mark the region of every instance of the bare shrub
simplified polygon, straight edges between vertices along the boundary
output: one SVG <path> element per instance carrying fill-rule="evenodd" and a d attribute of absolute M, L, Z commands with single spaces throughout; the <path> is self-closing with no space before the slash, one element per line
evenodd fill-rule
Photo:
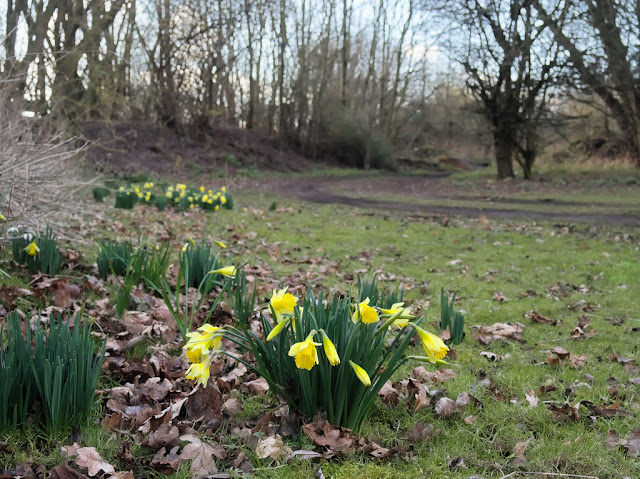
<path fill-rule="evenodd" d="M 28 118 L 23 115 L 24 105 L 19 101 L 11 100 L 9 93 L 10 83 L 0 84 L 0 164 L 0 212 L 9 219 L 12 225 L 38 230 L 43 229 L 46 223 L 60 231 L 69 217 L 63 212 L 82 211 L 75 197 L 79 189 L 86 185 L 81 179 L 78 157 L 83 147 L 78 147 L 76 138 L 65 138 L 62 133 L 55 133 L 42 119 Z"/>

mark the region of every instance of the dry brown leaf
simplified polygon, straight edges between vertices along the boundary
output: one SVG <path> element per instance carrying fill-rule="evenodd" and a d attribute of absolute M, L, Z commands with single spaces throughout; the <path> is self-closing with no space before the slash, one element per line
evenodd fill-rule
<path fill-rule="evenodd" d="M 473 399 L 473 397 L 467 392 L 463 392 L 458 395 L 458 396 L 455 402 L 455 407 L 457 412 L 462 412 Z"/>
<path fill-rule="evenodd" d="M 381 397 L 384 404 L 390 406 L 397 406 L 400 401 L 399 394 L 398 390 L 394 388 L 390 380 L 387 380 L 378 393 Z"/>
<path fill-rule="evenodd" d="M 524 317 L 533 321 L 537 323 L 556 325 L 557 324 L 557 320 L 546 317 L 543 316 L 534 311 L 529 311 L 524 314 Z"/>
<path fill-rule="evenodd" d="M 142 444 L 156 450 L 166 446 L 173 446 L 178 443 L 180 434 L 178 427 L 169 422 L 167 423 L 162 423 L 158 428 L 153 430 L 147 437 Z"/>
<path fill-rule="evenodd" d="M 539 402 L 539 400 L 534 390 L 529 390 L 526 394 L 525 392 L 525 397 L 528 402 L 530 407 L 533 408 L 538 406 Z"/>
<path fill-rule="evenodd" d="M 124 471 L 120 472 L 117 472 L 109 477 L 109 479 L 135 479 L 135 477 L 133 473 L 133 471 Z"/>
<path fill-rule="evenodd" d="M 260 458 L 264 459 L 269 457 L 277 461 L 286 460 L 292 453 L 291 448 L 284 446 L 282 437 L 276 434 L 276 435 L 268 437 L 263 440 L 259 440 L 256 447 L 256 455 Z"/>
<path fill-rule="evenodd" d="M 254 395 L 261 396 L 266 395 L 270 388 L 266 380 L 262 377 L 249 382 L 248 382 L 243 385 L 243 390 L 247 390 L 250 393 Z"/>
<path fill-rule="evenodd" d="M 630 413 L 619 408 L 621 404 L 620 402 L 607 406 L 604 405 L 599 407 L 595 405 L 589 401 L 581 401 L 581 404 L 585 406 L 591 410 L 594 415 L 603 417 L 608 418 L 612 418 L 616 416 L 629 417 L 634 416 Z"/>
<path fill-rule="evenodd" d="M 411 371 L 409 377 L 417 380 L 424 383 L 425 381 L 430 380 L 434 377 L 434 373 L 428 372 L 424 366 L 418 366 Z"/>
<path fill-rule="evenodd" d="M 328 448 L 330 452 L 335 453 L 345 454 L 354 447 L 355 439 L 350 435 L 350 430 L 332 425 L 327 420 L 320 428 L 315 424 L 306 424 L 302 427 L 304 434 L 312 440 L 316 444 Z"/>
<path fill-rule="evenodd" d="M 243 407 L 242 403 L 239 399 L 235 398 L 229 398 L 222 406 L 222 411 L 228 414 L 233 417 L 243 411 Z"/>
<path fill-rule="evenodd" d="M 435 411 L 436 415 L 442 418 L 446 418 L 452 416 L 456 411 L 456 407 L 455 402 L 451 399 L 447 397 L 441 397 L 436 403 L 435 407 Z"/>
<path fill-rule="evenodd" d="M 523 342 L 523 338 L 522 335 L 524 327 L 518 323 L 514 324 L 510 323 L 496 323 L 490 326 L 471 326 L 471 333 L 475 340 L 484 345 L 486 345 L 495 340 L 514 340 Z"/>
<path fill-rule="evenodd" d="M 450 379 L 454 379 L 458 377 L 457 373 L 451 369 L 440 369 L 435 373 L 434 378 L 434 380 L 438 382 L 445 382 L 449 380 Z"/>
<path fill-rule="evenodd" d="M 496 362 L 500 360 L 502 358 L 497 354 L 492 352 L 486 351 L 482 351 L 484 352 L 480 352 L 480 355 L 484 357 L 490 361 Z"/>
<path fill-rule="evenodd" d="M 189 418 L 196 421 L 217 422 L 221 421 L 221 414 L 223 402 L 222 394 L 214 382 L 209 382 L 208 387 L 199 386 L 189 394 L 186 404 L 186 411 Z"/>
<path fill-rule="evenodd" d="M 424 386 L 418 381 L 412 378 L 410 378 L 407 387 L 407 391 L 409 399 L 409 403 L 413 405 L 413 409 L 417 411 L 418 410 L 430 405 L 431 402 L 428 396 Z"/>
<path fill-rule="evenodd" d="M 185 434 L 180 436 L 180 440 L 188 443 L 182 450 L 179 457 L 181 461 L 188 460 L 192 460 L 190 470 L 192 477 L 207 475 L 218 472 L 215 461 L 215 457 L 222 460 L 226 459 L 226 452 L 223 446 L 219 445 L 213 446 L 204 442 L 195 434 Z"/>
<path fill-rule="evenodd" d="M 566 403 L 559 407 L 555 405 L 551 404 L 548 405 L 548 408 L 552 415 L 553 420 L 557 422 L 566 422 L 580 419 L 577 407 L 574 407 Z"/>
<path fill-rule="evenodd" d="M 622 447 L 627 455 L 633 458 L 637 458 L 639 456 L 640 448 L 640 429 L 635 429 L 625 438 L 619 439 L 616 431 L 610 430 L 608 433 L 606 442 L 611 447 Z"/>
<path fill-rule="evenodd" d="M 302 460 L 313 459 L 321 458 L 322 456 L 321 454 L 314 451 L 306 450 L 296 450 L 291 453 L 291 458 L 295 458 L 294 457 L 298 458 Z"/>
<path fill-rule="evenodd" d="M 530 438 L 523 442 L 518 442 L 514 447 L 511 453 L 517 457 L 524 457 L 524 453 L 526 449 L 533 439 L 533 437 L 530 437 Z"/>
<path fill-rule="evenodd" d="M 418 421 L 414 426 L 410 432 L 408 436 L 408 440 L 412 442 L 420 442 L 433 437 L 438 431 L 434 431 L 434 427 L 433 424 L 429 424 L 425 425 L 423 421 Z"/>
<path fill-rule="evenodd" d="M 80 468 L 87 468 L 87 474 L 92 477 L 97 476 L 102 472 L 104 474 L 110 474 L 115 473 L 115 468 L 103 459 L 94 447 L 82 447 L 75 450 L 76 456 L 74 461 Z"/>
<path fill-rule="evenodd" d="M 507 302 L 509 301 L 507 297 L 505 296 L 500 292 L 501 293 L 498 293 L 494 294 L 493 299 L 493 301 L 500 302 Z"/>
<path fill-rule="evenodd" d="M 570 353 L 563 348 L 557 347 L 553 347 L 550 351 L 546 358 L 545 357 L 545 362 L 550 365 L 560 365 L 565 364 L 570 366 L 574 368 L 580 368 L 588 361 L 588 357 L 585 355 L 575 355 Z"/>
<path fill-rule="evenodd" d="M 150 467 L 166 475 L 174 473 L 177 471 L 180 463 L 180 459 L 178 452 L 181 446 L 174 446 L 168 453 L 164 447 L 157 451 L 150 464 Z"/>
<path fill-rule="evenodd" d="M 166 378 L 162 380 L 158 377 L 151 377 L 145 382 L 139 385 L 139 390 L 141 395 L 149 398 L 154 401 L 161 401 L 166 398 L 166 397 L 173 387 L 173 383 Z"/>
<path fill-rule="evenodd" d="M 57 466 L 50 470 L 48 470 L 46 475 L 47 479 L 88 479 L 89 476 L 85 475 L 74 469 L 70 466 L 68 462 L 66 462 L 58 466 Z M 0 473 L 0 479 L 20 477 L 37 477 L 35 476 L 18 476 L 16 475 L 6 476 Z M 113 475 L 110 477 L 114 477 Z"/>
<path fill-rule="evenodd" d="M 478 417 L 478 415 L 471 415 L 464 418 L 464 420 L 465 424 L 469 425 L 473 424 L 477 421 Z"/>

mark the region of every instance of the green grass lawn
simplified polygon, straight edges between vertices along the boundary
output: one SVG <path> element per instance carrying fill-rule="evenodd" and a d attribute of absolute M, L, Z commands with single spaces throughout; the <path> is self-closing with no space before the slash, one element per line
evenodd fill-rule
<path fill-rule="evenodd" d="M 254 468 L 253 477 L 310 478 L 320 468 L 327 478 L 510 477 L 541 477 L 534 472 L 605 478 L 640 477 L 640 460 L 606 445 L 607 431 L 614 430 L 621 439 L 639 426 L 640 386 L 628 380 L 640 377 L 640 231 L 620 228 L 455 218 L 443 222 L 399 213 L 300 202 L 267 195 L 234 192 L 235 210 L 208 214 L 201 211 L 179 213 L 138 208 L 128 212 L 103 206 L 103 221 L 78 226 L 86 243 L 77 247 L 85 253 L 85 262 L 95 262 L 95 242 L 102 239 L 170 237 L 176 251 L 190 237 L 222 240 L 229 247 L 226 253 L 235 263 L 262 268 L 265 278 L 291 286 L 302 283 L 315 290 L 347 292 L 356 288 L 356 274 L 376 274 L 384 288 L 404 287 L 407 303 L 426 317 L 427 328 L 438 333 L 440 289 L 457 294 L 456 307 L 466 312 L 466 337 L 447 366 L 458 376 L 441 383 L 425 383 L 434 395 L 430 405 L 415 411 L 407 400 L 392 408 L 379 402 L 360 433 L 365 442 L 400 450 L 394 459 L 377 459 L 363 452 L 330 459 L 283 462 L 257 458 L 252 447 L 242 445 Z M 0 457 L 0 468 L 32 457 L 54 466 L 60 461 L 57 444 L 41 447 L 42 438 L 13 434 L 6 438 L 16 455 Z M 522 324 L 522 340 L 496 340 L 485 345 L 472 338 L 472 328 L 497 323 Z M 578 407 L 579 420 L 556 421 L 548 406 L 575 405 L 583 401 L 624 410 L 631 415 L 602 418 L 583 405 Z M 118 439 L 93 426 L 84 434 L 85 444 L 95 446 L 107 461 L 115 461 Z M 438 397 L 456 398 L 465 391 L 475 398 L 465 409 L 447 418 L 437 416 L 434 407 Z M 278 405 L 274 398 L 244 396 L 244 417 L 261 415 Z M 546 358 L 553 347 L 561 347 L 573 355 L 586 355 L 583 366 L 547 363 Z M 419 420 L 440 432 L 421 442 L 409 441 L 409 433 Z M 287 443 L 292 449 L 314 447 L 303 434 Z M 524 315 L 532 311 L 556 321 L 556 325 L 536 323 Z M 392 380 L 404 380 L 418 364 L 406 364 Z M 515 445 L 529 441 L 522 459 L 514 454 Z M 571 335 L 580 320 L 583 325 L 581 338 Z M 261 302 L 271 294 L 260 283 Z M 615 356 L 630 358 L 628 365 L 615 361 Z M 534 394 L 538 403 L 532 406 L 525 395 Z M 483 353 L 493 353 L 498 360 L 489 360 Z M 268 208 L 275 200 L 279 207 L 273 212 Z M 174 477 L 189 477 L 185 469 Z M 220 471 L 230 467 L 220 462 Z M 96 424 L 102 414 L 96 410 Z"/>

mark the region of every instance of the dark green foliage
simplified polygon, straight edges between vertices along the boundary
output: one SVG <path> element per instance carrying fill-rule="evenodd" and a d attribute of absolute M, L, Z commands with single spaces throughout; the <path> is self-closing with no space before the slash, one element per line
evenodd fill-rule
<path fill-rule="evenodd" d="M 131 256 L 134 250 L 131 241 L 114 242 L 108 241 L 101 241 L 99 245 L 97 263 L 100 278 L 105 280 L 110 272 L 118 276 L 124 275 Z"/>
<path fill-rule="evenodd" d="M 254 310 L 256 294 L 256 286 L 254 283 L 253 291 L 249 293 L 245 274 L 242 268 L 238 268 L 237 272 L 232 282 L 232 288 L 229 294 L 233 297 L 234 317 L 235 321 L 248 327 L 250 317 L 252 316 Z"/>
<path fill-rule="evenodd" d="M 36 328 L 32 336 L 28 324 L 26 328 L 26 337 L 22 334 L 19 315 L 12 313 L 7 317 L 6 334 L 7 342 L 0 345 L 0 396 L 3 406 L 0 410 L 0 429 L 13 428 L 26 425 L 30 416 L 50 433 L 54 435 L 71 426 L 79 426 L 88 420 L 94 400 L 95 389 L 105 354 L 105 341 L 100 352 L 96 353 L 87 321 L 81 324 L 79 311 L 72 325 L 58 316 L 50 315 L 48 326 Z M 5 331 L 0 330 L 0 337 L 4 338 Z"/>
<path fill-rule="evenodd" d="M 454 311 L 454 306 L 456 294 L 455 291 L 450 303 L 447 296 L 444 292 L 443 287 L 441 290 L 441 314 L 440 325 L 441 329 L 446 330 L 448 327 L 451 334 L 451 338 L 450 342 L 456 346 L 462 342 L 464 335 L 464 313 Z"/>
<path fill-rule="evenodd" d="M 184 283 L 186 288 L 191 287 L 198 288 L 204 280 L 211 281 L 220 279 L 220 275 L 207 275 L 211 271 L 220 268 L 220 264 L 217 257 L 212 251 L 205 241 L 196 245 L 192 240 L 180 254 L 180 264 L 185 276 Z"/>
<path fill-rule="evenodd" d="M 129 303 L 131 291 L 135 285 L 144 282 L 158 283 L 159 279 L 164 276 L 170 260 L 170 253 L 168 244 L 161 247 L 153 245 L 144 245 L 140 244 L 135 248 L 130 241 L 114 242 L 102 241 L 99 246 L 97 262 L 100 277 L 104 280 L 110 273 L 117 277 L 123 277 L 116 295 L 116 314 L 121 317 Z"/>
<path fill-rule="evenodd" d="M 414 334 L 414 328 L 404 328 L 394 333 L 391 345 L 386 334 L 390 323 L 382 321 L 372 324 L 355 323 L 350 319 L 352 311 L 351 298 L 334 295 L 332 299 L 325 302 L 323 292 L 316 298 L 310 290 L 300 306 L 295 308 L 292 323 L 288 325 L 271 341 L 259 341 L 251 330 L 243 325 L 239 325 L 256 360 L 256 368 L 269 384 L 272 391 L 279 393 L 308 418 L 312 418 L 319 410 L 326 411 L 329 423 L 357 430 L 361 427 L 384 384 L 399 367 L 406 362 L 404 352 Z M 334 367 L 323 357 L 310 371 L 299 369 L 288 353 L 292 344 L 304 341 L 312 330 L 319 331 L 324 330 L 335 346 L 341 361 Z M 370 373 L 371 385 L 367 387 L 362 384 L 350 366 L 349 361 L 354 362 Z M 261 323 L 266 337 L 274 327 L 271 323 L 261 314 Z M 423 318 L 419 318 L 415 323 L 419 324 Z M 323 342 L 319 335 L 315 340 Z"/>
<path fill-rule="evenodd" d="M 153 203 L 158 209 L 159 211 L 163 211 L 166 207 L 169 201 L 167 197 L 162 195 L 156 197 Z"/>
<path fill-rule="evenodd" d="M 115 208 L 124 209 L 132 209 L 138 202 L 139 198 L 134 192 L 130 191 L 117 191 L 116 194 L 115 204 Z"/>
<path fill-rule="evenodd" d="M 104 199 L 105 198 L 111 194 L 111 192 L 108 188 L 104 187 L 97 187 L 93 189 L 93 196 L 96 201 L 102 203 Z"/>
<path fill-rule="evenodd" d="M 357 277 L 358 285 L 358 301 L 361 302 L 368 298 L 370 299 L 370 305 L 376 305 L 384 309 L 390 308 L 393 304 L 403 302 L 404 290 L 396 284 L 395 290 L 384 289 L 380 291 L 378 286 L 378 282 L 374 276 L 370 278 L 362 278 L 359 273 Z"/>
<path fill-rule="evenodd" d="M 277 207 L 277 202 L 275 201 L 273 201 L 270 205 L 268 209 L 270 211 L 276 211 Z"/>
<path fill-rule="evenodd" d="M 229 193 L 228 192 L 224 194 L 225 199 L 226 197 L 226 202 L 222 203 L 222 207 L 228 210 L 232 210 L 234 205 L 233 196 Z"/>
<path fill-rule="evenodd" d="M 12 239 L 12 248 L 13 258 L 15 262 L 26 266 L 31 273 L 40 272 L 47 275 L 54 275 L 59 272 L 63 258 L 57 243 L 57 238 L 49 226 L 41 236 L 36 235 L 29 239 L 23 236 Z M 39 249 L 36 255 L 29 255 L 26 248 L 34 241 Z"/>

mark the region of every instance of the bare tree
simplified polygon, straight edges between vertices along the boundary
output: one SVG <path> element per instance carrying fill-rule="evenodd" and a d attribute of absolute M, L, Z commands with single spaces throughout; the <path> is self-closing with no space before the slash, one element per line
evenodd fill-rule
<path fill-rule="evenodd" d="M 537 129 L 547 107 L 547 92 L 554 79 L 554 69 L 557 63 L 557 51 L 554 46 L 545 36 L 545 27 L 538 26 L 530 0 L 498 1 L 477 1 L 459 3 L 454 17 L 464 30 L 467 39 L 465 51 L 457 52 L 468 76 L 467 85 L 480 102 L 482 112 L 490 125 L 493 137 L 498 179 L 514 177 L 513 163 L 516 159 L 521 167 L 525 178 L 531 178 L 533 165 L 539 147 Z"/>
<path fill-rule="evenodd" d="M 637 63 L 640 53 L 640 0 L 590 0 L 576 1 L 556 0 L 550 4 L 546 4 L 539 0 L 532 0 L 532 4 L 542 21 L 552 32 L 556 42 L 563 49 L 575 71 L 582 86 L 602 99 L 621 131 L 629 152 L 640 168 L 640 86 Z"/>

